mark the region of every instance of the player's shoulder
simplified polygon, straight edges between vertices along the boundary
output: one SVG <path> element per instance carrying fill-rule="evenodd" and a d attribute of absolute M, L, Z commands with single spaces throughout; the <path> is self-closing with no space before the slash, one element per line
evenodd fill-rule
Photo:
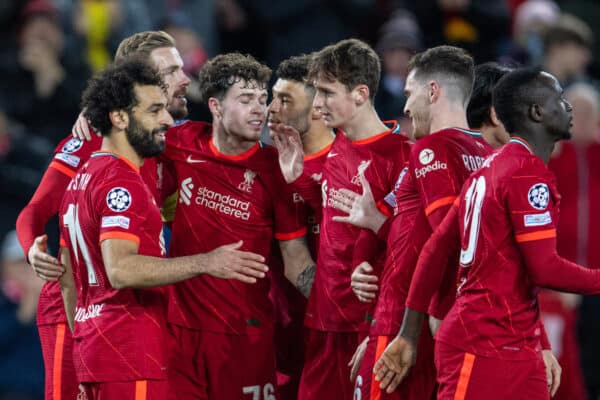
<path fill-rule="evenodd" d="M 210 123 L 202 121 L 182 120 L 169 128 L 166 135 L 166 145 L 183 146 L 203 137 L 209 137 L 212 133 L 212 126 Z"/>
<path fill-rule="evenodd" d="M 102 142 L 102 137 L 98 136 L 94 133 L 92 133 L 92 137 L 90 141 L 83 140 L 70 135 L 66 137 L 58 143 L 54 150 L 54 159 L 60 161 L 76 170 L 82 163 L 86 161 L 90 154 L 94 151 L 100 149 Z"/>

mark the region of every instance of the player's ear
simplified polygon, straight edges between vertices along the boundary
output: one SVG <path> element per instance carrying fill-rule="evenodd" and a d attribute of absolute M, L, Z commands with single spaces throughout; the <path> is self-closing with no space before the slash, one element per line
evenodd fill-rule
<path fill-rule="evenodd" d="M 431 104 L 435 103 L 438 99 L 440 95 L 440 86 L 438 82 L 433 80 L 428 83 L 428 89 L 427 87 L 428 92 L 428 96 L 430 104 Z"/>
<path fill-rule="evenodd" d="M 543 118 L 543 109 L 539 104 L 533 103 L 529 108 L 529 116 L 533 121 L 538 123 L 542 122 Z"/>
<path fill-rule="evenodd" d="M 215 118 L 221 119 L 223 115 L 222 108 L 222 106 L 220 100 L 214 97 L 210 97 L 208 100 L 208 106 L 214 119 Z"/>
<path fill-rule="evenodd" d="M 123 110 L 114 110 L 109 113 L 109 117 L 111 121 L 112 125 L 121 130 L 126 129 L 129 125 L 129 116 L 127 112 Z"/>
<path fill-rule="evenodd" d="M 501 125 L 501 121 L 498 119 L 497 115 L 493 106 L 490 106 L 489 112 L 490 120 L 490 121 L 494 127 L 497 127 Z"/>
<path fill-rule="evenodd" d="M 361 106 L 368 101 L 369 101 L 369 97 L 370 93 L 368 86 L 363 84 L 360 84 L 355 87 L 352 92 L 353 94 L 353 98 L 357 106 Z"/>

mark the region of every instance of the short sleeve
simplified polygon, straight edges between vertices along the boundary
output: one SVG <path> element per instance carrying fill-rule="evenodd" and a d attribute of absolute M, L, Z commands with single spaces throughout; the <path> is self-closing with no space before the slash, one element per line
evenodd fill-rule
<path fill-rule="evenodd" d="M 142 227 L 147 217 L 149 208 L 157 206 L 151 203 L 148 193 L 141 178 L 139 180 L 129 179 L 118 180 L 104 185 L 97 191 L 96 200 L 96 205 L 100 221 L 99 242 L 109 239 L 121 239 L 136 242 L 139 246 L 142 233 Z"/>
<path fill-rule="evenodd" d="M 447 146 L 443 146 L 444 142 L 433 143 L 432 141 L 425 141 L 425 143 L 419 143 L 424 140 L 418 142 L 414 145 L 410 156 L 409 165 L 410 173 L 412 174 L 424 208 L 425 213 L 433 230 L 438 226 L 446 212 L 438 218 L 434 218 L 434 214 L 439 210 L 447 210 L 456 199 L 460 192 L 462 184 L 459 181 L 459 175 L 455 169 L 455 160 L 449 152 Z"/>
<path fill-rule="evenodd" d="M 84 141 L 80 139 L 69 136 L 63 139 L 57 146 L 54 151 L 54 155 L 49 167 L 59 171 L 70 178 L 73 178 L 80 166 L 84 164 L 89 158 L 92 153 L 100 148 L 102 139 L 92 132 L 92 141 Z"/>
<path fill-rule="evenodd" d="M 529 168 L 521 168 L 510 177 L 499 189 L 505 192 L 504 196 L 506 207 L 512 222 L 516 242 L 520 243 L 556 237 L 556 214 L 558 197 L 552 176 L 545 168 L 533 166 Z"/>

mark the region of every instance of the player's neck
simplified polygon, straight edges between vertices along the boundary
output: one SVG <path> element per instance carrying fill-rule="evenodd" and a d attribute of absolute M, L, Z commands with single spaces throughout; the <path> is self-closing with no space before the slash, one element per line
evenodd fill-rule
<path fill-rule="evenodd" d="M 306 133 L 302 135 L 302 141 L 304 153 L 306 155 L 310 155 L 316 153 L 331 144 L 335 137 L 331 129 L 324 125 L 322 120 L 316 120 L 311 122 L 311 128 Z"/>
<path fill-rule="evenodd" d="M 523 134 L 517 136 L 526 141 L 528 146 L 533 153 L 535 155 L 542 159 L 545 164 L 548 164 L 551 155 L 554 150 L 555 142 L 549 140 L 545 134 L 529 135 Z"/>
<path fill-rule="evenodd" d="M 452 103 L 449 103 L 443 106 L 430 109 L 431 111 L 432 119 L 430 129 L 432 133 L 437 132 L 441 130 L 455 127 L 460 128 L 468 129 L 468 125 L 465 108 L 460 105 Z"/>
<path fill-rule="evenodd" d="M 125 131 L 121 132 L 115 132 L 108 136 L 103 137 L 102 145 L 101 149 L 107 151 L 118 154 L 120 156 L 126 159 L 138 167 L 140 167 L 143 163 L 143 158 L 138 155 L 127 139 Z"/>
<path fill-rule="evenodd" d="M 340 128 L 346 135 L 349 139 L 353 141 L 366 139 L 386 131 L 388 128 L 379 118 L 374 108 L 371 104 L 367 104 L 358 110 L 356 114 Z"/>
<path fill-rule="evenodd" d="M 220 130 L 217 126 L 213 125 L 213 129 L 212 142 L 215 148 L 221 153 L 227 155 L 238 155 L 247 151 L 255 145 L 257 141 L 252 141 L 230 133 Z"/>

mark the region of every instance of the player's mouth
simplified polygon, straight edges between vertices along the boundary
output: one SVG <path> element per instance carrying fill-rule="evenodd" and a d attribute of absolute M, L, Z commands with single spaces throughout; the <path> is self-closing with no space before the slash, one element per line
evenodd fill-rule
<path fill-rule="evenodd" d="M 248 121 L 248 125 L 254 130 L 258 130 L 258 131 L 262 130 L 263 124 L 264 126 L 264 122 L 261 118 L 261 120 L 252 120 Z"/>
<path fill-rule="evenodd" d="M 154 136 L 159 138 L 159 139 L 164 141 L 166 137 L 167 128 L 161 128 L 156 130 L 153 133 Z"/>
<path fill-rule="evenodd" d="M 187 104 L 187 100 L 186 96 L 187 92 L 187 88 L 183 87 L 185 88 L 179 90 L 174 93 L 173 98 L 173 99 L 183 103 L 186 104 Z"/>

